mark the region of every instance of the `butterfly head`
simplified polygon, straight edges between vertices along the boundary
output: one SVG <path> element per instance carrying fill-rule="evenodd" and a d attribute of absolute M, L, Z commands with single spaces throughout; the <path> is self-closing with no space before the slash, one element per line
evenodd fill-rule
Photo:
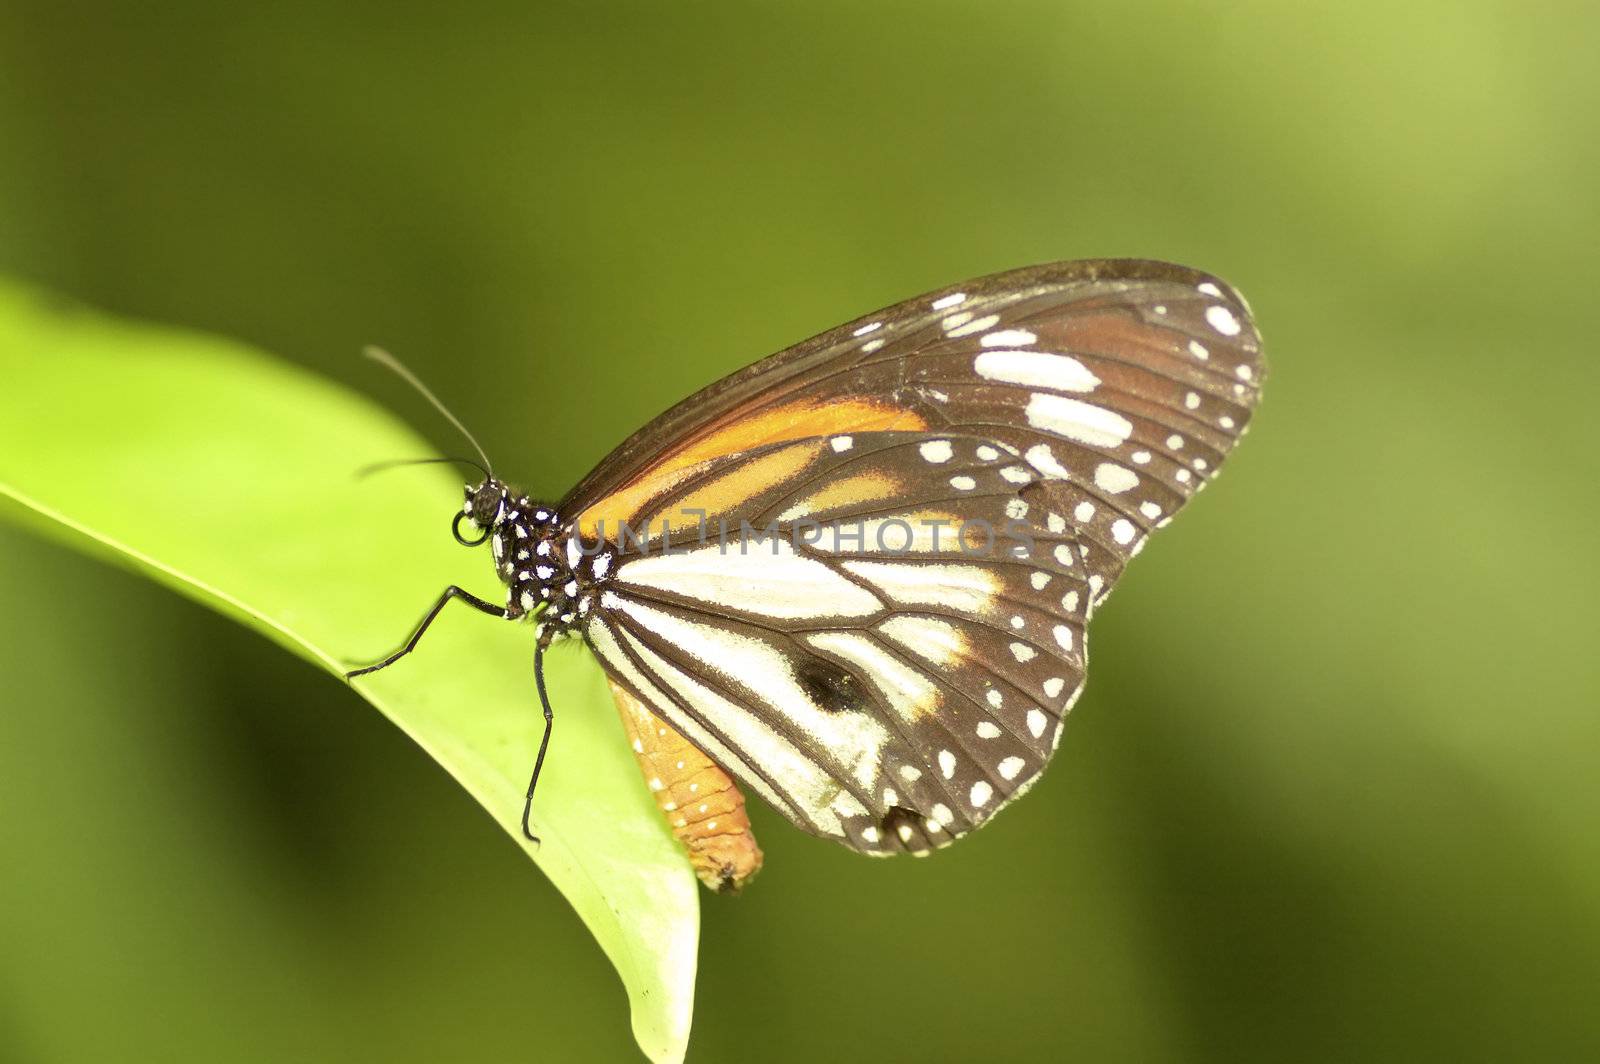
<path fill-rule="evenodd" d="M 498 528 L 506 515 L 510 492 L 507 486 L 492 476 L 487 476 L 477 485 L 467 485 L 464 490 L 465 502 L 452 522 L 452 532 L 457 541 L 465 546 L 478 546 L 487 540 Z M 471 538 L 463 532 L 463 525 L 480 534 Z"/>

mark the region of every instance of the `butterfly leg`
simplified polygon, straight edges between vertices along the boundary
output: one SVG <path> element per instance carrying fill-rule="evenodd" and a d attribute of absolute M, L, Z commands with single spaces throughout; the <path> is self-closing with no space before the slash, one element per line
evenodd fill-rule
<path fill-rule="evenodd" d="M 416 629 L 406 642 L 397 650 L 378 662 L 344 673 L 347 680 L 388 667 L 413 650 L 436 617 L 452 599 L 458 599 L 480 611 L 504 619 L 513 619 L 521 614 L 506 607 L 497 605 L 480 598 L 452 584 L 442 594 L 425 615 Z"/>
<path fill-rule="evenodd" d="M 531 832 L 530 823 L 531 805 L 550 739 L 553 723 L 553 714 L 546 688 L 543 672 L 543 654 L 555 635 L 553 627 L 546 626 L 540 631 L 535 654 L 535 680 L 544 716 L 545 726 L 527 792 L 522 819 L 522 829 L 525 837 L 536 845 L 540 839 Z"/>

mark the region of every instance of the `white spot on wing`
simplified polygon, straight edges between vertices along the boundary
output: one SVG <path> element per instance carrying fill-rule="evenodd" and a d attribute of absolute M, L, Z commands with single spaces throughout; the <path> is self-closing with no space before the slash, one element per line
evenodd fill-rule
<path fill-rule="evenodd" d="M 1226 336 L 1237 336 L 1241 331 L 1241 326 L 1237 318 L 1228 307 L 1218 304 L 1207 307 L 1205 317 L 1208 323 L 1219 333 Z"/>
<path fill-rule="evenodd" d="M 980 338 L 980 345 L 984 347 L 999 347 L 1026 346 L 1036 342 L 1037 336 L 1028 330 L 1018 329 L 1008 329 L 990 333 Z"/>
<path fill-rule="evenodd" d="M 1092 392 L 1101 381 L 1078 360 L 1069 356 L 1035 351 L 1007 350 L 991 350 L 979 354 L 974 361 L 974 371 L 986 379 L 1034 387 L 1082 393 Z"/>
<path fill-rule="evenodd" d="M 957 292 L 940 298 L 931 303 L 932 310 L 943 310 L 960 304 L 966 300 L 966 294 Z"/>
<path fill-rule="evenodd" d="M 1063 396 L 1047 393 L 1033 393 L 1026 408 L 1026 415 L 1030 425 L 1088 445 L 1107 448 L 1119 446 L 1127 441 L 1133 432 L 1132 424 L 1114 411 Z"/>
<path fill-rule="evenodd" d="M 1139 485 L 1139 477 L 1130 470 L 1114 463 L 1101 463 L 1096 468 L 1094 475 L 1096 485 L 1103 490 L 1113 494 L 1121 494 Z"/>
<path fill-rule="evenodd" d="M 1048 479 L 1069 479 L 1069 472 L 1060 464 L 1047 444 L 1036 444 L 1027 450 L 1026 457 L 1028 462 Z"/>
<path fill-rule="evenodd" d="M 990 314 L 951 328 L 947 325 L 946 330 L 949 337 L 960 337 L 982 332 L 991 328 L 998 322 L 999 318 L 998 314 Z M 963 315 L 954 315 L 951 317 L 960 317 Z M 969 313 L 966 317 L 970 317 Z"/>
<path fill-rule="evenodd" d="M 1041 738 L 1048 722 L 1046 715 L 1037 708 L 1031 708 L 1026 715 L 1026 722 L 1030 732 L 1035 738 Z"/>
<path fill-rule="evenodd" d="M 938 464 L 949 461 L 953 456 L 953 449 L 950 440 L 935 440 L 922 443 L 919 447 L 919 452 L 923 459 L 931 463 Z"/>

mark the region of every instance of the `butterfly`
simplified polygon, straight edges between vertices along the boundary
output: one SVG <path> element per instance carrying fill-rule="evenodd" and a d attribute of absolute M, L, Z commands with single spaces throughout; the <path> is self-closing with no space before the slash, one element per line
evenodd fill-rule
<path fill-rule="evenodd" d="M 924 854 L 972 831 L 1029 788 L 1049 762 L 1086 677 L 1085 627 L 1130 560 L 1213 476 L 1247 428 L 1265 376 L 1259 336 L 1244 298 L 1214 275 L 1144 259 L 1059 262 L 1000 273 L 916 297 L 822 333 L 704 388 L 633 433 L 557 503 L 538 502 L 505 485 L 485 457 L 451 528 L 463 545 L 489 544 L 508 598 L 500 605 L 450 586 L 401 648 L 351 677 L 391 665 L 412 650 L 438 612 L 454 599 L 501 618 L 537 623 L 536 684 L 546 723 L 522 816 L 525 833 L 554 718 L 542 671 L 543 650 L 559 637 L 581 638 L 604 667 L 656 799 L 712 887 L 737 887 L 760 863 L 735 780 L 802 829 L 869 855 Z M 414 377 L 390 361 L 467 436 L 466 430 Z"/>

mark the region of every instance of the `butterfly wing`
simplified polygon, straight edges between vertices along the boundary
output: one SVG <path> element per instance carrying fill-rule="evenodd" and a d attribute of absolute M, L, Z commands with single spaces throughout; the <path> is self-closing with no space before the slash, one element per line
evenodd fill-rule
<path fill-rule="evenodd" d="M 1051 533 L 1048 512 L 1024 501 L 1040 481 L 1015 450 L 977 436 L 877 432 L 780 443 L 731 457 L 663 499 L 645 517 L 654 528 L 673 514 L 694 513 L 669 546 L 621 556 L 588 623 L 587 638 L 615 678 L 726 769 L 807 830 L 876 853 L 928 849 L 979 824 L 1043 767 L 1058 740 L 1060 719 L 1082 682 L 1088 580 L 1063 521 Z M 713 509 L 701 543 L 698 514 L 719 499 L 732 500 L 727 509 Z"/>
<path fill-rule="evenodd" d="M 1215 277 L 1167 264 L 1127 261 L 1054 264 L 999 275 L 901 303 L 773 356 L 679 404 L 622 445 L 562 503 L 578 537 L 612 539 L 621 526 L 667 528 L 667 542 L 622 556 L 588 621 L 587 638 L 613 677 L 734 775 L 804 828 L 870 853 L 927 850 L 979 825 L 1032 781 L 1048 759 L 1085 674 L 1083 626 L 1130 556 L 1211 477 L 1246 426 L 1263 377 L 1258 338 L 1242 299 Z M 770 544 L 727 531 L 741 526 L 775 531 Z M 1000 542 L 968 542 L 984 528 Z"/>

